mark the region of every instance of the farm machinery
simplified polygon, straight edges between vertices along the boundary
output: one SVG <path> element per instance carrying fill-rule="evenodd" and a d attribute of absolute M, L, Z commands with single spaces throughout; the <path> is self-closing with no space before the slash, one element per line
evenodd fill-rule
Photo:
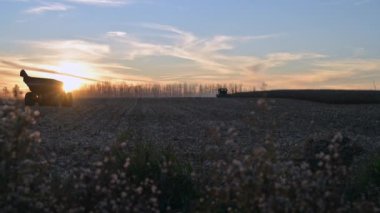
<path fill-rule="evenodd" d="M 218 98 L 223 97 L 228 97 L 228 89 L 226 88 L 220 88 L 219 87 L 217 96 Z"/>
<path fill-rule="evenodd" d="M 25 70 L 20 70 L 20 76 L 23 77 L 23 80 L 29 88 L 30 92 L 26 93 L 25 98 L 25 106 L 33 106 L 37 104 L 40 106 L 63 106 L 68 107 L 72 106 L 73 102 L 73 98 L 71 93 L 66 93 L 63 88 L 64 84 L 60 81 L 52 79 L 31 77 L 27 74 Z"/>

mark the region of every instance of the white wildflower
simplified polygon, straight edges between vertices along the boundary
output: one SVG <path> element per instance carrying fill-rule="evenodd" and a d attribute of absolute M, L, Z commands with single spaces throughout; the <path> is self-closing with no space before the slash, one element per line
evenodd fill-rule
<path fill-rule="evenodd" d="M 127 158 L 123 166 L 126 170 L 129 166 L 130 164 L 130 160 L 131 159 Z"/>
<path fill-rule="evenodd" d="M 141 194 L 143 192 L 143 188 L 141 186 L 137 188 L 136 189 L 135 191 L 139 194 Z"/>
<path fill-rule="evenodd" d="M 151 186 L 151 190 L 154 194 L 156 192 L 157 188 L 157 186 L 153 185 Z"/>
<path fill-rule="evenodd" d="M 33 115 L 36 117 L 40 116 L 40 112 L 36 110 L 37 111 L 34 111 Z"/>
<path fill-rule="evenodd" d="M 124 198 L 127 196 L 127 193 L 123 191 L 121 194 L 121 197 Z"/>

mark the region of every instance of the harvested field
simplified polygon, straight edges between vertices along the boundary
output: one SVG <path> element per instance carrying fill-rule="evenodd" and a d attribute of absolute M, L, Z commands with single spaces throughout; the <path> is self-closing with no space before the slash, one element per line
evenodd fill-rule
<path fill-rule="evenodd" d="M 128 98 L 124 99 L 87 99 L 77 100 L 73 108 L 62 108 L 40 107 L 41 117 L 36 128 L 41 131 L 44 146 L 50 152 L 56 152 L 58 159 L 57 163 L 60 167 L 66 169 L 96 161 L 100 151 L 122 136 L 127 135 L 127 141 L 142 141 L 154 143 L 163 146 L 172 146 L 180 153 L 188 157 L 192 162 L 196 162 L 205 145 L 217 141 L 226 141 L 231 140 L 243 147 L 249 149 L 263 143 L 266 137 L 270 137 L 279 147 L 280 155 L 286 158 L 297 158 L 303 147 L 304 142 L 310 139 L 327 139 L 336 133 L 340 132 L 362 146 L 368 151 L 375 150 L 380 147 L 380 105 L 335 105 L 303 101 L 280 99 L 270 99 L 266 100 L 267 110 L 258 105 L 258 99 L 251 98 L 243 99 L 230 98 L 226 99 L 206 98 L 153 98 L 137 99 Z"/>
<path fill-rule="evenodd" d="M 353 212 L 375 212 L 379 210 L 380 144 L 380 109 L 378 105 L 335 105 L 283 99 L 225 98 L 131 98 L 115 99 L 78 99 L 73 108 L 36 107 L 40 112 L 12 103 L 1 106 L 0 141 L 1 151 L 0 184 L 2 189 L 0 198 L 1 212 L 27 211 L 49 212 L 223 212 L 228 208 L 233 212 L 281 212 L 284 208 L 291 212 L 302 210 L 313 212 Z"/>

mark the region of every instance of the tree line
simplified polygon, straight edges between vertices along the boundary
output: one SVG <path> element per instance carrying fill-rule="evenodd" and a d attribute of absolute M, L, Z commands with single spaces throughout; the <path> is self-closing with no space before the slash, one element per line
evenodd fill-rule
<path fill-rule="evenodd" d="M 227 88 L 229 93 L 236 93 L 256 90 L 254 86 L 248 87 L 238 83 L 222 84 L 217 83 L 213 84 L 189 83 L 156 84 L 130 84 L 125 82 L 119 83 L 114 83 L 105 81 L 92 84 L 88 84 L 84 85 L 79 89 L 73 92 L 76 97 L 152 97 L 214 97 L 217 93 L 218 88 Z M 0 94 L 0 97 L 7 98 L 21 98 L 26 91 L 21 91 L 20 87 L 16 84 L 13 88 L 3 87 Z"/>
<path fill-rule="evenodd" d="M 24 95 L 23 90 L 22 92 L 20 88 L 16 83 L 12 89 L 8 89 L 8 87 L 3 87 L 1 93 L 0 92 L 0 97 L 7 98 L 14 98 L 18 99 L 18 98 L 22 97 L 23 93 Z"/>
<path fill-rule="evenodd" d="M 161 84 L 150 84 L 152 83 L 135 85 L 133 84 L 129 84 L 125 82 L 121 83 L 113 83 L 104 81 L 106 82 L 99 82 L 94 84 L 84 85 L 78 90 L 74 92 L 77 97 L 213 97 L 216 95 L 218 88 L 227 88 L 230 93 L 234 93 L 248 91 L 252 91 L 253 87 L 250 88 L 242 85 L 243 84 L 217 84 L 183 83 Z"/>

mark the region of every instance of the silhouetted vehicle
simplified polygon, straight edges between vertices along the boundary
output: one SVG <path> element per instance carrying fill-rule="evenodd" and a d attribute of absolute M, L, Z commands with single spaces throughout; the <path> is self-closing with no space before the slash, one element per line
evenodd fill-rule
<path fill-rule="evenodd" d="M 37 78 L 28 76 L 25 70 L 21 70 L 19 75 L 23 77 L 23 80 L 29 88 L 31 92 L 26 93 L 25 98 L 25 106 L 33 106 L 37 104 L 41 106 L 68 106 L 66 107 L 72 106 L 73 102 L 72 93 L 66 93 L 63 88 L 63 82 L 57 80 L 44 78 Z"/>
<path fill-rule="evenodd" d="M 217 96 L 218 98 L 221 97 L 227 97 L 228 96 L 227 92 L 228 94 L 228 89 L 226 88 L 220 88 L 219 87 Z"/>

